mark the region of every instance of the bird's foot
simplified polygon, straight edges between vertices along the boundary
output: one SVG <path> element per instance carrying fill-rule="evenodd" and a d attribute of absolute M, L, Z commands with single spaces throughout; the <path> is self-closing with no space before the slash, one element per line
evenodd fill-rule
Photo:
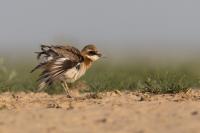
<path fill-rule="evenodd" d="M 69 92 L 71 91 L 66 91 L 66 97 L 69 98 L 74 98 L 74 96 Z"/>
<path fill-rule="evenodd" d="M 74 97 L 70 94 L 65 95 L 68 97 L 66 98 L 72 98 Z"/>

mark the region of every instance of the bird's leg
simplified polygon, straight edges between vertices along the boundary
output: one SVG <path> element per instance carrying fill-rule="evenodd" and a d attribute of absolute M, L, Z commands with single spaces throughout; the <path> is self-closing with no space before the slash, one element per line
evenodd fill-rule
<path fill-rule="evenodd" d="M 71 94 L 70 96 L 69 88 L 66 82 L 64 82 L 66 81 L 62 82 L 62 85 L 66 93 L 67 97 L 72 98 Z"/>

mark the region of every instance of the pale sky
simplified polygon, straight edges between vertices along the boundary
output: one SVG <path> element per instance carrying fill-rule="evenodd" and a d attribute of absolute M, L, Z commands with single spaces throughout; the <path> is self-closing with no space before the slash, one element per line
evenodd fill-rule
<path fill-rule="evenodd" d="M 139 50 L 143 51 L 163 49 L 170 51 L 182 51 L 187 52 L 200 51 L 200 0 L 0 0 L 0 52 L 5 53 L 16 51 L 23 48 L 23 49 L 36 50 L 40 43 L 45 42 L 50 42 L 54 40 L 66 40 L 69 42 L 80 44 L 80 47 L 85 44 L 90 43 L 97 43 L 101 47 L 107 46 L 109 51 L 110 50 L 115 47 L 118 49 L 128 49 L 129 52 Z"/>

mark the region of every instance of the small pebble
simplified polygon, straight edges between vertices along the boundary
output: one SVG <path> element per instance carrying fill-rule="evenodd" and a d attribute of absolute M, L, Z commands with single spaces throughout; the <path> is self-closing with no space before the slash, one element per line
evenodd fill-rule
<path fill-rule="evenodd" d="M 194 111 L 190 114 L 192 115 L 195 116 L 193 115 L 198 115 L 198 111 Z"/>

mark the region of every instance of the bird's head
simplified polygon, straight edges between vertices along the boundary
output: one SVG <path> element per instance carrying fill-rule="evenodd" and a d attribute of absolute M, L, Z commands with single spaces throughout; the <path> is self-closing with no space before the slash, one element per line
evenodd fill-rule
<path fill-rule="evenodd" d="M 101 57 L 102 57 L 102 55 L 97 49 L 95 45 L 91 44 L 86 46 L 82 49 L 82 51 L 81 52 L 84 57 L 92 61 L 96 61 L 97 60 Z"/>

